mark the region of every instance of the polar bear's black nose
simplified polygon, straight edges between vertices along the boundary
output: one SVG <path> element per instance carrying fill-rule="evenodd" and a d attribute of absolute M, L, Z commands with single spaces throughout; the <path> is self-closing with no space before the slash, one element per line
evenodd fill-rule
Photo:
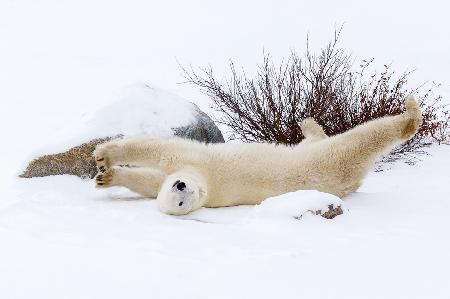
<path fill-rule="evenodd" d="M 186 188 L 186 184 L 183 182 L 179 182 L 176 186 L 178 190 L 182 191 Z"/>
<path fill-rule="evenodd" d="M 181 201 L 180 203 L 179 201 L 179 206 L 182 206 L 183 205 L 183 201 Z"/>

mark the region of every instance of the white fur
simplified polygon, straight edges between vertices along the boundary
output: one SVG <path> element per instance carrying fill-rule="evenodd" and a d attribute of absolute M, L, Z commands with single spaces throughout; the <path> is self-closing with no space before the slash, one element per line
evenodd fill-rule
<path fill-rule="evenodd" d="M 421 121 L 421 114 L 418 104 L 412 97 L 406 101 L 407 111 L 400 115 L 386 117 L 368 122 L 337 136 L 327 137 L 320 126 L 311 119 L 305 120 L 301 126 L 306 138 L 301 144 L 291 147 L 264 143 L 216 144 L 205 144 L 178 138 L 161 139 L 144 136 L 123 140 L 110 142 L 99 146 L 94 153 L 98 166 L 105 172 L 97 177 L 97 186 L 102 187 L 121 185 L 147 196 L 157 194 L 158 205 L 162 212 L 170 214 L 181 215 L 202 207 L 218 207 L 248 204 L 258 204 L 266 198 L 301 189 L 313 189 L 343 197 L 358 188 L 378 157 L 414 135 Z M 113 165 L 127 165 L 127 164 L 155 170 L 144 175 L 139 168 L 121 172 Z M 177 181 L 184 182 L 186 187 L 182 192 L 173 185 Z M 161 173 L 168 175 L 163 179 Z M 139 172 L 138 176 L 130 172 Z"/>

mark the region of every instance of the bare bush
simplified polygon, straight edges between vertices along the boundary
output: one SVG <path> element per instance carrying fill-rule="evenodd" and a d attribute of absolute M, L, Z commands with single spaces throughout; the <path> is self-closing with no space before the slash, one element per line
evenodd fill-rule
<path fill-rule="evenodd" d="M 321 125 L 329 136 L 339 134 L 367 121 L 388 115 L 395 115 L 404 111 L 404 99 L 409 94 L 414 94 L 419 101 L 423 111 L 423 122 L 418 132 L 412 139 L 393 150 L 385 161 L 403 159 L 410 163 L 414 163 L 415 159 L 413 154 L 424 153 L 423 148 L 434 143 L 444 143 L 450 140 L 450 112 L 442 103 L 442 98 L 434 94 L 435 85 L 421 94 L 423 88 L 407 89 L 409 71 L 396 77 L 390 66 L 385 65 L 382 72 L 365 75 L 374 60 L 363 61 L 357 71 L 353 71 L 352 58 L 343 49 L 337 48 L 340 33 L 336 31 L 334 40 L 321 49 L 318 55 L 313 55 L 308 46 L 304 55 L 300 56 L 292 51 L 288 61 L 277 67 L 271 62 L 268 55 L 264 55 L 263 65 L 259 67 L 256 78 L 252 79 L 247 77 L 244 72 L 238 72 L 231 62 L 231 79 L 224 83 L 217 80 L 211 67 L 197 71 L 183 69 L 187 82 L 196 85 L 212 99 L 215 107 L 223 116 L 218 121 L 230 127 L 242 141 L 271 142 L 293 145 L 301 142 L 304 137 L 299 126 L 303 118 L 312 117 Z"/>

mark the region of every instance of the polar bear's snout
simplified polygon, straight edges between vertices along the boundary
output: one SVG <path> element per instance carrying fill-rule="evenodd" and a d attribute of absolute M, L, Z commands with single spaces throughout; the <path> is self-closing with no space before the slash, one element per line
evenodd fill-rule
<path fill-rule="evenodd" d="M 163 184 L 157 198 L 158 207 L 163 213 L 174 215 L 185 215 L 201 206 L 200 199 L 200 190 L 198 184 L 193 180 L 189 178 L 171 177 L 169 176 Z"/>
<path fill-rule="evenodd" d="M 178 183 L 176 185 L 177 190 L 182 191 L 184 191 L 186 187 L 186 184 L 183 182 L 178 181 Z"/>
<path fill-rule="evenodd" d="M 173 192 L 180 191 L 185 191 L 186 187 L 186 183 L 179 180 L 176 180 L 172 186 Z M 182 197 L 186 197 L 185 195 L 181 195 L 179 201 L 178 206 L 180 207 L 184 204 L 184 200 L 186 200 Z"/>

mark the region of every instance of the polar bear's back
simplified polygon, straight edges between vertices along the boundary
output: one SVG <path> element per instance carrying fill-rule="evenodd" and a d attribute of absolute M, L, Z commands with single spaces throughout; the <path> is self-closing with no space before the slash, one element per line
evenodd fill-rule
<path fill-rule="evenodd" d="M 295 170 L 298 159 L 298 152 L 294 148 L 282 145 L 269 144 L 265 143 L 236 143 L 232 144 L 216 144 L 208 146 L 208 159 L 204 165 L 209 169 L 208 180 L 209 190 L 211 201 L 209 206 L 222 206 L 224 201 L 230 201 L 228 205 L 239 204 L 253 204 L 258 203 L 268 197 L 291 191 L 287 186 L 292 186 L 292 184 L 287 182 L 296 179 Z"/>

